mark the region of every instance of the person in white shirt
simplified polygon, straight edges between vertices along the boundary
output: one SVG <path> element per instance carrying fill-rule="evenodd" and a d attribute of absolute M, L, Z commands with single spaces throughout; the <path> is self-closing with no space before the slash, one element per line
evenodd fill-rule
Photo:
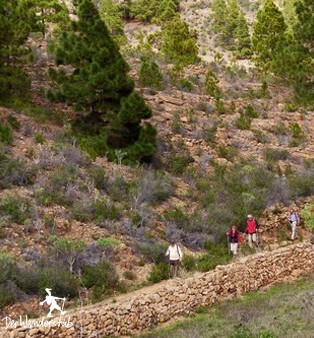
<path fill-rule="evenodd" d="M 182 259 L 183 258 L 183 254 L 181 249 L 179 245 L 173 240 L 170 243 L 170 244 L 165 255 L 168 256 L 169 256 L 170 270 L 170 277 L 172 278 L 177 277 L 178 267 L 179 263 Z"/>
<path fill-rule="evenodd" d="M 298 237 L 296 229 L 297 227 L 300 223 L 300 219 L 298 214 L 295 209 L 291 209 L 288 217 L 291 225 L 291 240 L 295 240 Z"/>

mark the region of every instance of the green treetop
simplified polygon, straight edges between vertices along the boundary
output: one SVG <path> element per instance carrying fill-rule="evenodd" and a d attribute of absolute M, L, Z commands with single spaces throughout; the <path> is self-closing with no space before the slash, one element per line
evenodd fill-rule
<path fill-rule="evenodd" d="M 237 51 L 238 51 L 240 56 L 245 57 L 252 55 L 251 54 L 251 37 L 250 37 L 248 25 L 244 15 L 242 11 L 240 10 L 237 20 L 237 23 L 236 28 L 234 32 L 235 43 Z"/>
<path fill-rule="evenodd" d="M 111 0 L 102 0 L 101 5 L 99 11 L 101 19 L 102 18 L 106 25 L 111 35 L 115 41 L 119 44 L 125 41 L 124 30 L 123 31 L 124 25 L 124 24 L 121 18 L 121 13 L 117 5 Z"/>
<path fill-rule="evenodd" d="M 29 85 L 26 75 L 21 68 L 20 65 L 26 56 L 30 54 L 30 50 L 24 45 L 35 24 L 35 13 L 31 9 L 28 1 L 20 0 L 13 0 L 9 1 L 5 0 L 0 0 L 0 97 L 4 97 L 11 94 L 25 94 Z"/>
<path fill-rule="evenodd" d="M 165 55 L 178 66 L 183 67 L 189 64 L 192 64 L 198 61 L 198 53 L 197 36 L 194 31 L 190 31 L 187 23 L 183 21 L 178 17 L 164 24 L 162 28 L 162 44 L 161 48 Z"/>
<path fill-rule="evenodd" d="M 91 0 L 76 0 L 74 3 L 77 9 L 78 20 L 72 22 L 72 29 L 63 33 L 54 48 L 55 57 L 57 65 L 69 65 L 70 67 L 54 69 L 50 69 L 51 78 L 54 82 L 54 86 L 48 94 L 51 99 L 58 101 L 62 101 L 74 106 L 79 113 L 76 125 L 80 131 L 93 137 L 98 147 L 101 139 L 109 147 L 97 152 L 103 155 L 107 152 L 112 153 L 110 149 L 123 148 L 128 154 L 127 158 L 134 160 L 142 160 L 151 156 L 155 149 L 155 131 L 150 125 L 142 126 L 142 120 L 151 117 L 151 110 L 145 103 L 143 99 L 134 89 L 134 83 L 128 75 L 129 67 L 121 55 L 117 46 L 110 36 L 108 29 L 101 19 L 97 10 Z"/>
<path fill-rule="evenodd" d="M 45 38 L 46 34 L 46 28 L 47 22 L 52 23 L 58 26 L 58 33 L 63 30 L 67 28 L 69 21 L 69 12 L 67 6 L 63 3 L 58 0 L 29 0 L 30 3 L 33 9 L 36 13 L 37 22 L 38 22 L 39 29 L 42 33 Z"/>
<path fill-rule="evenodd" d="M 283 15 L 277 7 L 272 0 L 266 0 L 264 6 L 258 11 L 257 16 L 257 20 L 254 24 L 254 30 L 252 38 L 252 46 L 255 53 L 256 61 L 258 65 L 264 68 L 269 68 L 270 64 L 273 59 L 278 45 L 284 38 L 286 27 Z"/>
<path fill-rule="evenodd" d="M 213 23 L 212 28 L 215 33 L 221 33 L 225 26 L 227 13 L 227 8 L 225 0 L 214 0 L 211 7 L 213 13 L 212 15 Z"/>

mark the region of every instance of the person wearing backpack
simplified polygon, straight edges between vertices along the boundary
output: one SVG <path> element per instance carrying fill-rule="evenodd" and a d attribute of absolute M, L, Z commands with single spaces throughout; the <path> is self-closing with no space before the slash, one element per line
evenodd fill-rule
<path fill-rule="evenodd" d="M 178 266 L 183 257 L 183 254 L 181 249 L 179 245 L 173 240 L 171 240 L 168 248 L 165 255 L 169 257 L 170 269 L 170 277 L 172 278 L 177 277 L 178 270 Z"/>
<path fill-rule="evenodd" d="M 296 229 L 297 227 L 300 223 L 300 218 L 298 214 L 295 210 L 296 209 L 291 209 L 289 215 L 289 221 L 291 225 L 291 240 L 295 240 L 298 237 Z"/>
<path fill-rule="evenodd" d="M 255 249 L 259 247 L 257 241 L 257 234 L 259 226 L 257 220 L 252 216 L 254 215 L 249 214 L 248 217 L 248 219 L 246 223 L 246 227 L 245 232 L 248 236 L 248 243 L 250 248 L 253 248 L 253 244 L 255 245 Z"/>
<path fill-rule="evenodd" d="M 238 251 L 238 246 L 241 242 L 241 239 L 240 234 L 235 225 L 232 225 L 230 229 L 231 230 L 226 233 L 228 240 L 228 245 L 230 246 L 230 250 L 234 257 L 237 255 Z"/>

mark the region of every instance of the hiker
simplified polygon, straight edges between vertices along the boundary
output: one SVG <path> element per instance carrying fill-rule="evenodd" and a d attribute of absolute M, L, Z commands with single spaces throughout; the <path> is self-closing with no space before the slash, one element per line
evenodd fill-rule
<path fill-rule="evenodd" d="M 245 232 L 248 236 L 248 243 L 250 248 L 253 248 L 253 243 L 255 246 L 255 248 L 258 248 L 257 238 L 257 234 L 259 226 L 258 223 L 253 216 L 253 215 L 250 214 L 246 217 L 248 217 L 248 219 L 246 223 L 246 227 Z"/>
<path fill-rule="evenodd" d="M 241 242 L 241 240 L 239 232 L 237 229 L 236 225 L 232 225 L 230 229 L 231 230 L 226 233 L 228 239 L 228 243 L 229 249 L 235 258 L 236 254 L 237 256 L 238 250 L 238 246 Z"/>
<path fill-rule="evenodd" d="M 172 239 L 165 255 L 168 256 L 169 256 L 170 270 L 170 277 L 172 278 L 177 277 L 178 267 L 179 263 L 182 259 L 183 255 L 182 251 L 179 245 L 173 240 Z"/>
<path fill-rule="evenodd" d="M 298 214 L 295 210 L 296 209 L 291 209 L 289 215 L 289 221 L 291 225 L 291 232 L 292 230 L 291 236 L 291 240 L 293 240 L 297 239 L 298 235 L 297 234 L 296 228 L 300 223 L 300 218 Z"/>

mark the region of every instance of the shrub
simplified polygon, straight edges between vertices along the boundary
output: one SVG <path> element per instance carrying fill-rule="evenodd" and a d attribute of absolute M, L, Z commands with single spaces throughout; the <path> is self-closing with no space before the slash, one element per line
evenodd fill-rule
<path fill-rule="evenodd" d="M 88 222 L 91 218 L 92 207 L 91 206 L 89 203 L 90 202 L 75 201 L 71 207 L 70 208 L 71 217 L 76 220 L 82 222 Z"/>
<path fill-rule="evenodd" d="M 40 133 L 36 133 L 34 137 L 35 141 L 35 143 L 42 144 L 46 141 L 45 137 L 41 134 Z"/>
<path fill-rule="evenodd" d="M 142 58 L 141 56 L 140 78 L 140 82 L 142 86 L 147 86 L 154 89 L 158 90 L 162 89 L 163 85 L 162 80 L 163 82 L 163 78 L 162 75 L 158 66 L 151 58 L 147 56 L 143 56 Z"/>
<path fill-rule="evenodd" d="M 108 180 L 105 169 L 101 167 L 97 166 L 92 166 L 89 172 L 89 173 L 93 180 L 96 188 L 100 190 L 104 190 L 107 186 Z"/>
<path fill-rule="evenodd" d="M 115 201 L 120 201 L 124 199 L 127 195 L 129 191 L 129 186 L 125 179 L 122 175 L 118 174 L 113 174 L 109 176 L 107 184 L 107 189 L 106 189 L 109 196 Z"/>
<path fill-rule="evenodd" d="M 170 274 L 169 265 L 168 263 L 161 263 L 154 265 L 152 269 L 148 278 L 148 280 L 154 283 L 156 283 L 162 280 L 168 279 Z"/>
<path fill-rule="evenodd" d="M 183 268 L 188 271 L 195 271 L 197 268 L 197 261 L 194 256 L 190 255 L 184 255 L 181 263 L 182 263 Z"/>
<path fill-rule="evenodd" d="M 170 165 L 170 172 L 174 174 L 175 175 L 179 175 L 183 174 L 185 170 L 189 164 L 194 162 L 194 159 L 189 155 L 183 156 L 177 155 L 172 158 L 169 165 Z"/>
<path fill-rule="evenodd" d="M 98 223 L 100 223 L 106 220 L 115 220 L 120 218 L 120 212 L 118 208 L 113 204 L 113 202 L 101 198 L 97 200 L 92 204 L 92 218 Z"/>
<path fill-rule="evenodd" d="M 230 146 L 226 146 L 221 144 L 221 145 L 218 146 L 217 152 L 219 156 L 225 158 L 229 161 L 232 161 L 236 155 L 237 155 L 238 151 L 235 147 Z"/>
<path fill-rule="evenodd" d="M 305 208 L 301 211 L 301 215 L 304 220 L 305 227 L 311 231 L 313 232 L 314 230 L 314 204 L 309 204 L 304 207 Z"/>
<path fill-rule="evenodd" d="M 174 183 L 170 180 L 169 176 L 164 173 L 160 171 L 146 170 L 142 170 L 137 177 L 141 178 L 136 182 L 135 194 L 134 198 L 135 198 L 138 204 L 147 203 L 156 203 L 161 202 L 166 200 L 173 194 L 174 190 Z"/>
<path fill-rule="evenodd" d="M 144 256 L 145 260 L 149 262 L 153 262 L 153 263 L 157 264 L 165 262 L 165 255 L 167 247 L 164 245 L 157 242 L 152 242 L 148 243 L 138 243 L 137 245 L 137 249 L 142 256 Z"/>
<path fill-rule="evenodd" d="M 16 270 L 17 268 L 16 263 L 13 257 L 9 254 L 5 252 L 1 252 L 0 255 L 0 268 L 1 272 L 0 277 L 0 284 L 3 284 L 9 281 L 11 281 L 15 280 L 16 274 Z"/>
<path fill-rule="evenodd" d="M 102 247 L 109 248 L 113 248 L 119 245 L 120 242 L 117 239 L 109 237 L 100 237 L 96 242 L 97 245 Z"/>
<path fill-rule="evenodd" d="M 189 223 L 189 219 L 188 215 L 183 212 L 183 210 L 177 207 L 173 207 L 172 209 L 169 209 L 164 212 L 163 215 L 164 218 L 167 222 L 175 224 L 177 227 L 182 228 L 187 228 L 187 227 Z"/>
<path fill-rule="evenodd" d="M 291 175 L 288 177 L 289 181 L 290 189 L 290 195 L 292 199 L 299 198 L 297 197 L 302 197 L 311 196 L 314 192 L 313 182 L 314 176 L 313 174 L 300 174 L 298 175 Z"/>
<path fill-rule="evenodd" d="M 51 267 L 47 267 L 41 270 L 40 274 L 39 283 L 39 289 L 42 295 L 46 294 L 45 293 L 45 288 L 50 288 L 53 290 L 58 290 L 58 294 L 63 296 L 72 298 L 78 295 L 79 282 L 77 278 L 69 272 L 55 266 Z"/>
<path fill-rule="evenodd" d="M 12 184 L 20 186 L 32 184 L 34 182 L 36 175 L 38 169 L 34 166 L 28 166 L 23 160 L 17 159 L 11 159 L 5 158 L 0 164 L 0 182 L 1 180 L 0 186 L 7 187 Z"/>
<path fill-rule="evenodd" d="M 105 294 L 110 294 L 118 285 L 119 279 L 114 266 L 107 261 L 102 261 L 94 266 L 87 266 L 83 267 L 82 272 L 82 277 L 83 285 L 91 289 L 92 287 L 94 300 L 98 300 L 102 298 L 100 297 Z"/>
<path fill-rule="evenodd" d="M 259 116 L 259 114 L 257 110 L 252 105 L 248 105 L 244 108 L 245 112 L 245 115 L 248 117 L 252 119 L 254 118 L 258 118 Z"/>
<path fill-rule="evenodd" d="M 24 223 L 27 219 L 31 218 L 31 209 L 30 202 L 26 199 L 21 198 L 17 197 L 12 197 L 11 196 L 4 198 L 0 203 L 0 211 L 4 214 L 8 216 L 12 221 L 20 224 L 24 224 Z"/>
<path fill-rule="evenodd" d="M 41 275 L 41 269 L 35 265 L 30 265 L 26 267 L 25 266 L 21 266 L 18 268 L 16 280 L 17 286 L 21 289 L 28 294 L 36 294 L 39 292 L 39 288 Z"/>
<path fill-rule="evenodd" d="M 289 157 L 289 152 L 290 151 L 283 149 L 268 148 L 264 150 L 263 155 L 265 159 L 268 163 L 272 163 L 276 162 L 280 160 L 287 160 Z"/>
<path fill-rule="evenodd" d="M 211 245 L 208 249 L 208 253 L 202 256 L 198 259 L 198 270 L 202 272 L 208 271 L 215 268 L 218 264 L 219 265 L 225 264 L 232 259 L 228 253 L 226 245 L 222 244 L 220 245 Z"/>
<path fill-rule="evenodd" d="M 237 128 L 241 130 L 249 130 L 251 126 L 251 123 L 252 119 L 241 112 L 240 115 L 241 116 L 237 118 L 235 122 Z"/>
<path fill-rule="evenodd" d="M 264 144 L 268 143 L 268 138 L 266 134 L 260 130 L 254 130 L 253 133 L 256 140 L 260 143 Z"/>
<path fill-rule="evenodd" d="M 0 309 L 3 307 L 14 303 L 16 299 L 14 294 L 10 289 L 8 285 L 0 284 Z"/>
<path fill-rule="evenodd" d="M 13 136 L 11 128 L 7 126 L 0 122 L 0 142 L 7 143 L 11 143 L 13 140 Z"/>

